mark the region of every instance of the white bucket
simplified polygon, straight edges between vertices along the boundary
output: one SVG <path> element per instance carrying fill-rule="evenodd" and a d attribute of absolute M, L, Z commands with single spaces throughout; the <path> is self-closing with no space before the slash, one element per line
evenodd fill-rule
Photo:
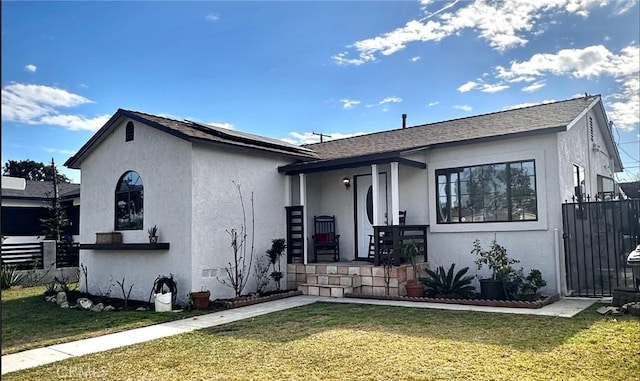
<path fill-rule="evenodd" d="M 170 312 L 172 309 L 172 295 L 171 291 L 166 293 L 154 293 L 155 308 L 155 312 Z"/>

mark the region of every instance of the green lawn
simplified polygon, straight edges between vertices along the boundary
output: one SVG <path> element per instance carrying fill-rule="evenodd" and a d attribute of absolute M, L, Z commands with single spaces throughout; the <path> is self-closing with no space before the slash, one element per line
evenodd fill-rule
<path fill-rule="evenodd" d="M 44 296 L 45 286 L 14 290 L 2 290 L 2 355 L 29 349 L 87 338 L 182 318 L 203 313 L 198 311 L 193 311 L 181 313 L 160 313 L 135 311 L 119 312 L 106 312 L 98 313 L 68 309 L 61 309 L 54 303 L 45 302 Z"/>
<path fill-rule="evenodd" d="M 324 303 L 318 303 L 230 324 L 69 360 L 3 376 L 5 380 L 66 379 L 163 380 L 378 380 L 637 380 L 639 372 L 639 328 L 637 319 L 629 317 L 602 317 L 595 312 L 597 304 L 572 319 L 535 316 Z"/>

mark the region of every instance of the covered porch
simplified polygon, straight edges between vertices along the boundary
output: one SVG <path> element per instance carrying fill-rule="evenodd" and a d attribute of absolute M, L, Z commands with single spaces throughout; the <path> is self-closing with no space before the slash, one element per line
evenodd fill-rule
<path fill-rule="evenodd" d="M 427 261 L 427 177 L 424 153 L 414 151 L 411 158 L 402 153 L 379 155 L 341 160 L 296 163 L 279 168 L 286 176 L 287 263 L 287 279 L 289 287 L 302 289 L 305 294 L 342 297 L 345 293 L 360 293 L 372 295 L 403 295 L 405 281 L 416 278 L 403 256 L 403 247 L 408 244 L 415 244 L 421 254 L 417 260 L 424 267 Z M 318 236 L 335 238 L 337 254 L 331 249 L 326 256 L 318 248 Z M 334 231 L 324 231 L 318 235 L 317 216 L 324 216 L 333 221 Z M 384 283 L 385 265 L 390 266 L 392 274 Z M 343 289 L 322 287 L 326 285 L 343 285 Z M 401 212 L 406 212 L 406 220 L 401 218 Z"/>

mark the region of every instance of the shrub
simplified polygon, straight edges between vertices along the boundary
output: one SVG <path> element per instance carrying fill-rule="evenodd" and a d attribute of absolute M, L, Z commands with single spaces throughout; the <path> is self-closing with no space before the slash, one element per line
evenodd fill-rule
<path fill-rule="evenodd" d="M 25 276 L 17 270 L 17 266 L 13 265 L 7 265 L 3 264 L 1 267 L 1 272 L 0 276 L 1 280 L 1 289 L 7 289 L 13 286 L 19 285 Z"/>
<path fill-rule="evenodd" d="M 435 272 L 426 268 L 427 277 L 418 279 L 426 286 L 426 295 L 430 297 L 451 297 L 464 298 L 472 296 L 475 292 L 475 288 L 471 284 L 474 276 L 465 276 L 469 269 L 468 267 L 464 267 L 454 274 L 454 270 L 455 264 L 452 264 L 447 272 L 443 266 L 439 266 Z"/>

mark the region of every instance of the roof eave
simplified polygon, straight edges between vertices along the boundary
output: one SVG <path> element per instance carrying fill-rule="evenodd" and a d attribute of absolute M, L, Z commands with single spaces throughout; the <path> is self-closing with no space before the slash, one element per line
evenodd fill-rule
<path fill-rule="evenodd" d="M 426 164 L 418 161 L 408 159 L 403 156 L 415 152 L 415 150 L 409 151 L 399 151 L 379 153 L 367 155 L 314 161 L 290 164 L 278 167 L 278 171 L 287 175 L 293 175 L 303 173 L 310 173 L 349 168 L 354 168 L 374 164 L 384 164 L 395 161 L 405 165 L 423 169 L 426 169 Z"/>

